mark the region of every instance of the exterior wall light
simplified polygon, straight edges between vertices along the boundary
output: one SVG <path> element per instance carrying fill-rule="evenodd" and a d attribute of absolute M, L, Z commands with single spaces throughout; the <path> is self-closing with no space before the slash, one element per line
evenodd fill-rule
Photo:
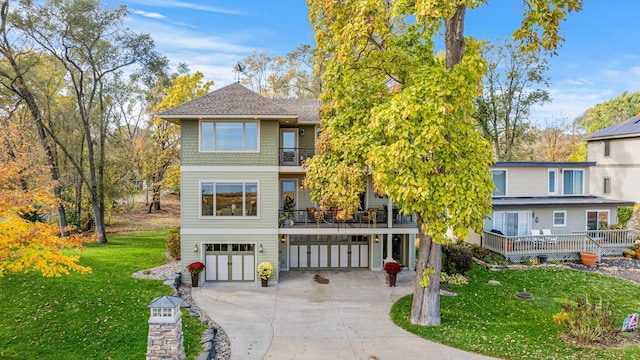
<path fill-rule="evenodd" d="M 259 244 L 258 250 L 261 254 L 264 250 L 263 245 L 261 244 Z"/>
<path fill-rule="evenodd" d="M 192 250 L 193 250 L 193 252 L 197 253 L 199 251 L 198 244 L 195 244 Z"/>

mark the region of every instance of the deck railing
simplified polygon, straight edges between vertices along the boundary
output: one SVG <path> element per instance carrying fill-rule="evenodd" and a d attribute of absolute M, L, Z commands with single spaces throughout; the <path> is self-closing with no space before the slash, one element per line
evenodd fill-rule
<path fill-rule="evenodd" d="M 580 259 L 579 253 L 584 251 L 595 252 L 601 255 L 620 255 L 624 249 L 632 246 L 636 237 L 632 230 L 599 230 L 597 231 L 584 231 L 565 234 L 514 236 L 508 236 L 487 232 L 483 234 L 482 246 L 487 249 L 504 255 L 509 261 L 519 263 L 529 258 L 534 259 L 541 255 L 546 255 L 549 260 L 556 260 L 563 261 Z"/>
<path fill-rule="evenodd" d="M 337 211 L 331 210 L 325 210 L 321 211 L 315 210 L 298 210 L 286 212 L 282 210 L 279 211 L 280 227 L 339 227 L 343 226 L 359 228 L 376 227 L 386 228 L 388 223 L 387 221 L 389 214 L 380 208 L 374 215 L 369 211 L 356 211 L 350 220 L 337 219 Z M 401 214 L 394 211 L 392 215 L 392 227 L 408 227 L 416 225 L 415 216 Z M 293 220 L 293 224 L 288 224 L 285 219 Z"/>
<path fill-rule="evenodd" d="M 315 155 L 315 148 L 279 148 L 279 166 L 302 166 L 305 161 Z"/>

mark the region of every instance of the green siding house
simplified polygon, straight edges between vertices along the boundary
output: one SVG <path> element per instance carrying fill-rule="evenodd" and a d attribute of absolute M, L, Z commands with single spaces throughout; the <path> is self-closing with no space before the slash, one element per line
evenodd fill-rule
<path fill-rule="evenodd" d="M 349 221 L 337 221 L 334 216 L 337 209 L 321 209 L 311 199 L 303 184 L 305 174 L 304 161 L 313 155 L 320 122 L 318 101 L 303 99 L 267 99 L 239 84 L 234 83 L 159 114 L 160 118 L 181 125 L 181 233 L 183 270 L 190 262 L 201 261 L 207 265 L 199 281 L 241 281 L 260 284 L 255 268 L 263 261 L 271 262 L 276 270 L 270 281 L 277 282 L 281 271 L 317 269 L 360 269 L 381 270 L 384 261 L 393 260 L 413 268 L 415 264 L 415 241 L 417 230 L 413 216 L 402 215 L 388 198 L 376 195 L 370 182 L 361 196 L 361 208 Z"/>

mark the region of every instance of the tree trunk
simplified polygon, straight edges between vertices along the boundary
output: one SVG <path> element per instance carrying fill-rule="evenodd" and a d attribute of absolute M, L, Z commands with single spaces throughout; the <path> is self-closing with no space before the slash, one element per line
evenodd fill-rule
<path fill-rule="evenodd" d="M 455 65 L 461 62 L 464 52 L 465 47 L 464 32 L 464 21 L 466 10 L 466 6 L 462 4 L 457 6 L 457 8 L 452 17 L 445 20 L 446 27 L 445 32 L 446 63 L 447 69 L 451 69 Z"/>
<path fill-rule="evenodd" d="M 419 244 L 419 252 L 416 269 L 416 281 L 414 289 L 413 300 L 410 320 L 412 324 L 427 326 L 437 326 L 441 324 L 440 307 L 440 288 L 441 256 L 442 252 L 441 245 L 433 242 L 430 236 L 426 234 L 422 231 L 424 223 L 418 214 Z M 428 286 L 423 288 L 422 283 L 425 269 L 435 271 L 428 278 Z"/>

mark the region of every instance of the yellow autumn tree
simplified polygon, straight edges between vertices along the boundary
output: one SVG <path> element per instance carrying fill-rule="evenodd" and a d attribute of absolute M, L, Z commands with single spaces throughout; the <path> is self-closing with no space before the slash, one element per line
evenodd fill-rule
<path fill-rule="evenodd" d="M 63 254 L 62 250 L 71 248 L 82 249 L 83 239 L 77 234 L 62 238 L 59 226 L 55 223 L 48 223 L 41 220 L 45 215 L 57 211 L 58 201 L 53 193 L 54 184 L 47 180 L 47 172 L 43 165 L 33 164 L 33 146 L 25 140 L 26 129 L 6 122 L 0 135 L 0 277 L 6 272 L 23 272 L 36 271 L 47 277 L 58 276 L 75 271 L 83 273 L 90 273 L 92 269 L 79 265 L 79 256 Z"/>

